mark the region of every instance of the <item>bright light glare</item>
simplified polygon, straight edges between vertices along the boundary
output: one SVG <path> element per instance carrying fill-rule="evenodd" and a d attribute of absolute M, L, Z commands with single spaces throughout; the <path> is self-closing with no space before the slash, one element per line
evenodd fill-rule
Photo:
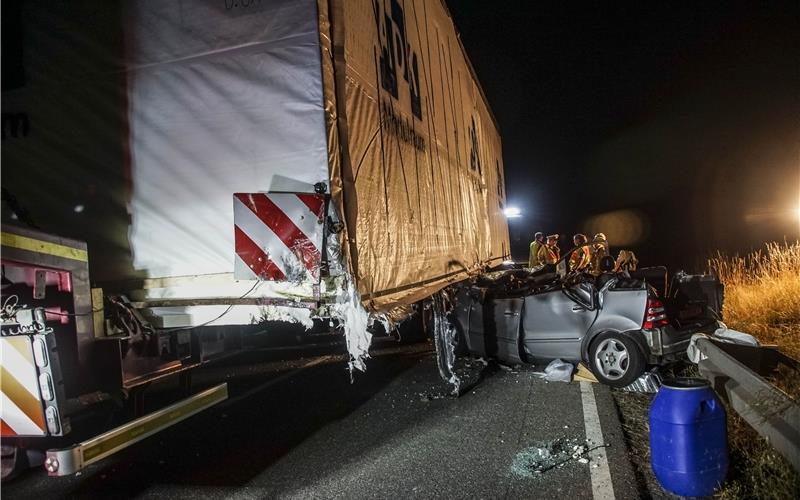
<path fill-rule="evenodd" d="M 508 207 L 503 210 L 504 215 L 508 218 L 517 218 L 522 216 L 520 209 L 516 207 Z"/>

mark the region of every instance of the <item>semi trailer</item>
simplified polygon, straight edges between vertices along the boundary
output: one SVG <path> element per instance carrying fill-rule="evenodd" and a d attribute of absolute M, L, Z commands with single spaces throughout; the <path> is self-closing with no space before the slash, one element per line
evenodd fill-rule
<path fill-rule="evenodd" d="M 373 321 L 390 326 L 421 312 L 437 291 L 501 264 L 510 257 L 499 130 L 443 0 L 198 0 L 170 2 L 138 1 L 16 2 L 3 5 L 2 280 L 2 428 L 4 476 L 17 470 L 33 450 L 47 450 L 45 466 L 51 475 L 68 475 L 220 401 L 228 395 L 225 384 L 206 389 L 150 414 L 142 411 L 143 390 L 152 382 L 175 376 L 188 386 L 192 369 L 246 347 L 242 338 L 268 320 L 292 321 L 308 327 L 321 318 L 342 328 L 352 369 L 365 370 Z M 131 416 L 122 426 L 92 429 L 91 436 L 75 443 L 74 416 L 92 412 L 109 400 L 122 401 Z"/>

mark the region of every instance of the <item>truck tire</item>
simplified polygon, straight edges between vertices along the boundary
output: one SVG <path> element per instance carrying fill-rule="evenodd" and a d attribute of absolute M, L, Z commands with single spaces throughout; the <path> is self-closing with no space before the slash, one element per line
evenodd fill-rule
<path fill-rule="evenodd" d="M 11 445 L 2 445 L 2 474 L 1 479 L 3 484 L 12 480 L 30 468 L 26 452 L 25 450 L 19 447 Z"/>
<path fill-rule="evenodd" d="M 605 332 L 598 335 L 593 339 L 589 349 L 589 367 L 600 382 L 613 387 L 620 388 L 629 385 L 644 373 L 646 366 L 646 358 L 635 341 L 624 334 L 619 332 Z"/>

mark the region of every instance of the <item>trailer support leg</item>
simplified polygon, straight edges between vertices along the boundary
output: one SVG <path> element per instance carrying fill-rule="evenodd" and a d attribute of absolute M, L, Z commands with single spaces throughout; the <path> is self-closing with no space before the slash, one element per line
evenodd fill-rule
<path fill-rule="evenodd" d="M 148 383 L 136 388 L 132 394 L 132 398 L 134 418 L 137 418 L 143 415 L 145 410 L 145 393 L 150 384 Z"/>
<path fill-rule="evenodd" d="M 192 380 L 192 370 L 186 370 L 179 373 L 179 384 L 183 395 L 187 396 L 191 394 Z"/>

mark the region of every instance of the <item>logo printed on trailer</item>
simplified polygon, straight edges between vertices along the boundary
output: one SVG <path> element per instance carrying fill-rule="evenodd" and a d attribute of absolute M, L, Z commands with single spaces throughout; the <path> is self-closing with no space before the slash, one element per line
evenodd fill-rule
<path fill-rule="evenodd" d="M 399 99 L 399 75 L 406 84 L 408 88 L 412 114 L 418 119 L 422 120 L 422 111 L 420 90 L 419 61 L 416 51 L 412 49 L 407 37 L 404 8 L 395 0 L 373 0 L 375 14 L 379 37 L 380 47 L 379 65 L 381 87 L 392 95 L 395 100 Z"/>

